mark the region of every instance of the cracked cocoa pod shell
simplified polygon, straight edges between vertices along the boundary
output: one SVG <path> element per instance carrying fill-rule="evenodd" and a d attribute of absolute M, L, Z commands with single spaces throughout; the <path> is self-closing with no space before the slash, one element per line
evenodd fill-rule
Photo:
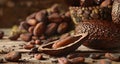
<path fill-rule="evenodd" d="M 113 6 L 112 9 L 112 19 L 114 23 L 120 24 L 120 5 L 119 7 L 120 3 L 119 0 L 114 0 Z"/>
<path fill-rule="evenodd" d="M 59 24 L 57 31 L 59 34 L 62 34 L 66 32 L 68 28 L 68 23 L 67 22 L 63 22 Z"/>
<path fill-rule="evenodd" d="M 90 21 L 81 22 L 76 26 L 75 30 L 75 34 L 80 34 L 81 33 L 88 32 L 89 35 L 88 40 L 87 38 L 84 42 L 84 45 L 90 48 L 97 49 L 104 49 L 102 50 L 109 49 L 114 49 L 120 47 L 120 27 L 119 29 L 120 26 L 116 24 L 115 24 L 112 22 L 100 20 L 88 20 Z"/>
<path fill-rule="evenodd" d="M 52 23 L 48 24 L 48 25 L 45 32 L 46 35 L 50 36 L 54 34 L 56 34 L 58 25 L 55 23 Z"/>
<path fill-rule="evenodd" d="M 2 31 L 0 31 L 0 39 L 2 39 L 4 35 L 4 32 Z"/>
<path fill-rule="evenodd" d="M 18 52 L 12 51 L 14 52 L 10 52 L 4 56 L 7 61 L 15 62 L 20 60 L 19 59 L 21 58 L 21 54 L 22 53 Z"/>
<path fill-rule="evenodd" d="M 40 36 L 45 32 L 46 24 L 43 22 L 39 22 L 35 27 L 33 31 L 33 34 L 36 36 Z"/>
<path fill-rule="evenodd" d="M 30 33 L 24 33 L 20 35 L 21 40 L 26 41 L 24 42 L 29 42 L 32 38 L 32 34 Z"/>

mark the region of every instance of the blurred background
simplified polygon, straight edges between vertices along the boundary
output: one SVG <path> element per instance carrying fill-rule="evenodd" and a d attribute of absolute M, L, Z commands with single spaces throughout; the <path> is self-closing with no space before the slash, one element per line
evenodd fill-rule
<path fill-rule="evenodd" d="M 0 0 L 0 28 L 9 28 L 13 26 L 14 25 L 19 25 L 20 21 L 24 20 L 27 16 L 34 12 L 40 11 L 41 9 L 45 9 L 51 7 L 52 5 L 57 3 L 58 4 L 59 4 L 63 6 L 63 8 L 67 10 L 68 9 L 68 5 L 67 6 L 66 2 L 67 1 L 68 4 L 69 2 L 71 1 L 68 2 L 68 0 L 7 0 Z M 75 0 L 70 0 L 73 1 Z"/>

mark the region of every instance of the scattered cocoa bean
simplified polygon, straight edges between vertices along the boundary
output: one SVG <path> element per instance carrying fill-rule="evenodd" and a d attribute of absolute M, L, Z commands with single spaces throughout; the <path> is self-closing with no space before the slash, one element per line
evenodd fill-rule
<path fill-rule="evenodd" d="M 39 39 L 37 40 L 35 40 L 35 44 L 37 45 L 41 45 L 42 43 Z"/>
<path fill-rule="evenodd" d="M 21 59 L 21 54 L 22 53 L 18 52 L 12 51 L 14 52 L 10 52 L 4 56 L 7 61 L 11 61 L 14 62 L 19 61 L 20 57 Z"/>
<path fill-rule="evenodd" d="M 120 61 L 120 56 L 115 54 L 110 53 L 106 53 L 105 55 L 105 59 L 106 58 L 113 61 Z"/>
<path fill-rule="evenodd" d="M 29 25 L 34 26 L 38 23 L 37 22 L 35 19 L 30 19 L 26 21 Z"/>
<path fill-rule="evenodd" d="M 68 23 L 66 22 L 62 22 L 58 27 L 57 32 L 60 34 L 62 34 L 66 32 L 68 27 Z"/>
<path fill-rule="evenodd" d="M 62 18 L 58 13 L 54 13 L 50 15 L 49 14 L 48 18 L 50 22 L 53 22 L 58 23 L 62 22 L 63 19 Z"/>
<path fill-rule="evenodd" d="M 45 33 L 46 35 L 50 36 L 54 34 L 56 34 L 56 32 L 58 25 L 55 23 L 50 23 L 47 27 Z"/>
<path fill-rule="evenodd" d="M 38 60 L 42 60 L 43 58 L 44 57 L 40 54 L 36 54 L 35 53 L 34 58 Z"/>
<path fill-rule="evenodd" d="M 85 59 L 84 57 L 78 57 L 68 60 L 73 64 L 77 64 L 84 63 Z"/>
<path fill-rule="evenodd" d="M 38 23 L 35 27 L 33 31 L 33 34 L 36 36 L 41 36 L 45 31 L 45 27 L 46 27 L 44 22 L 39 22 L 41 23 Z"/>
<path fill-rule="evenodd" d="M 31 33 L 33 33 L 34 27 L 35 26 L 30 26 L 32 27 L 29 27 L 28 31 Z"/>
<path fill-rule="evenodd" d="M 39 21 L 45 22 L 47 18 L 47 11 L 46 10 L 42 10 L 38 12 L 35 17 L 36 20 Z"/>
<path fill-rule="evenodd" d="M 68 61 L 69 60 L 63 57 L 62 58 L 58 58 L 58 63 L 61 64 L 72 64 Z"/>
<path fill-rule="evenodd" d="M 4 35 L 4 32 L 2 31 L 0 31 L 0 39 L 2 39 Z"/>
<path fill-rule="evenodd" d="M 93 59 L 101 59 L 102 54 L 93 53 L 92 55 L 91 53 L 89 57 Z"/>
<path fill-rule="evenodd" d="M 100 60 L 95 64 L 112 64 L 111 61 L 107 60 Z"/>
<path fill-rule="evenodd" d="M 31 49 L 35 47 L 33 44 L 29 43 L 25 45 L 22 47 L 25 49 Z"/>
<path fill-rule="evenodd" d="M 21 40 L 26 41 L 24 42 L 29 42 L 32 38 L 32 34 L 30 33 L 24 33 L 20 35 Z"/>
<path fill-rule="evenodd" d="M 75 36 L 70 36 L 68 37 L 67 37 L 64 39 L 58 41 L 53 44 L 52 48 L 56 49 L 57 48 L 67 45 L 71 43 L 73 43 L 80 38 L 80 36 L 74 37 Z"/>

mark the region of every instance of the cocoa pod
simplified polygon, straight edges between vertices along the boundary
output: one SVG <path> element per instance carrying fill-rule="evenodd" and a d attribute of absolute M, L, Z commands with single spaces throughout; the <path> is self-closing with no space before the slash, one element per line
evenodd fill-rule
<path fill-rule="evenodd" d="M 62 34 L 66 32 L 68 27 L 68 23 L 66 22 L 62 22 L 58 27 L 57 32 L 60 34 Z"/>
<path fill-rule="evenodd" d="M 14 62 L 18 61 L 21 57 L 21 53 L 19 52 L 12 51 L 14 52 L 10 52 L 4 56 L 7 61 L 11 61 Z"/>
<path fill-rule="evenodd" d="M 120 61 L 120 56 L 115 54 L 110 53 L 106 53 L 105 55 L 105 59 L 106 58 L 113 61 Z"/>
<path fill-rule="evenodd" d="M 73 43 L 80 38 L 80 36 L 74 37 L 75 36 L 71 36 L 67 37 L 64 39 L 58 41 L 53 44 L 52 47 L 54 49 L 67 45 L 71 43 Z"/>
<path fill-rule="evenodd" d="M 35 16 L 35 18 L 36 20 L 42 22 L 40 21 L 45 22 L 47 19 L 47 11 L 46 10 L 42 10 L 38 12 Z"/>
<path fill-rule="evenodd" d="M 50 23 L 47 27 L 45 33 L 46 35 L 50 36 L 56 33 L 56 32 L 58 25 L 55 23 Z"/>
<path fill-rule="evenodd" d="M 62 22 L 63 19 L 62 18 L 58 13 L 54 13 L 50 15 L 49 14 L 48 18 L 50 22 L 53 22 L 58 23 Z"/>
<path fill-rule="evenodd" d="M 45 32 L 45 28 L 46 26 L 44 22 L 39 22 L 41 23 L 38 23 L 35 27 L 33 31 L 33 34 L 36 36 L 40 36 Z"/>
<path fill-rule="evenodd" d="M 0 39 L 2 39 L 4 35 L 4 32 L 2 31 L 0 31 Z"/>
<path fill-rule="evenodd" d="M 26 41 L 24 42 L 29 42 L 32 38 L 32 34 L 30 33 L 24 33 L 20 35 L 21 40 Z"/>
<path fill-rule="evenodd" d="M 32 27 L 29 27 L 28 32 L 33 33 L 33 31 L 35 27 L 34 26 L 30 26 Z"/>
<path fill-rule="evenodd" d="M 35 19 L 30 19 L 26 21 L 29 25 L 34 26 L 38 23 L 37 22 Z"/>

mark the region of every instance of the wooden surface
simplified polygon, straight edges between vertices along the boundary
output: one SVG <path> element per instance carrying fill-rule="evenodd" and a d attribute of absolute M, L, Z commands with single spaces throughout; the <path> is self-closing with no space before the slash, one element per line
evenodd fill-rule
<path fill-rule="evenodd" d="M 0 40 L 0 52 L 2 50 L 6 50 L 7 52 L 15 50 L 14 51 L 24 52 L 22 53 L 22 57 L 21 60 L 25 60 L 29 62 L 20 62 L 19 63 L 23 64 L 32 64 L 30 63 L 35 64 L 59 64 L 55 62 L 57 62 L 57 58 L 53 57 L 50 56 L 42 53 L 44 58 L 46 58 L 46 60 L 37 60 L 33 58 L 30 57 L 34 56 L 32 54 L 28 54 L 29 50 L 26 50 L 21 47 L 25 44 L 27 43 L 25 42 L 20 40 L 16 41 L 10 41 L 8 38 L 9 33 L 10 35 L 10 29 L 0 29 L 1 32 L 1 30 L 5 32 L 5 34 L 4 38 Z M 84 46 L 80 46 L 77 51 L 80 53 L 104 53 L 104 51 L 90 49 Z M 89 64 L 94 64 L 93 61 L 97 61 L 99 60 L 94 60 L 90 58 L 85 58 L 85 62 L 87 62 Z M 10 62 L 6 63 L 1 63 L 4 64 L 18 64 L 18 63 L 18 62 Z M 6 54 L 4 53 L 0 53 L 0 57 L 4 56 Z M 120 62 L 113 62 L 112 60 L 112 64 L 120 64 Z M 118 54 L 119 54 L 119 50 L 114 50 L 118 52 L 114 52 Z"/>

